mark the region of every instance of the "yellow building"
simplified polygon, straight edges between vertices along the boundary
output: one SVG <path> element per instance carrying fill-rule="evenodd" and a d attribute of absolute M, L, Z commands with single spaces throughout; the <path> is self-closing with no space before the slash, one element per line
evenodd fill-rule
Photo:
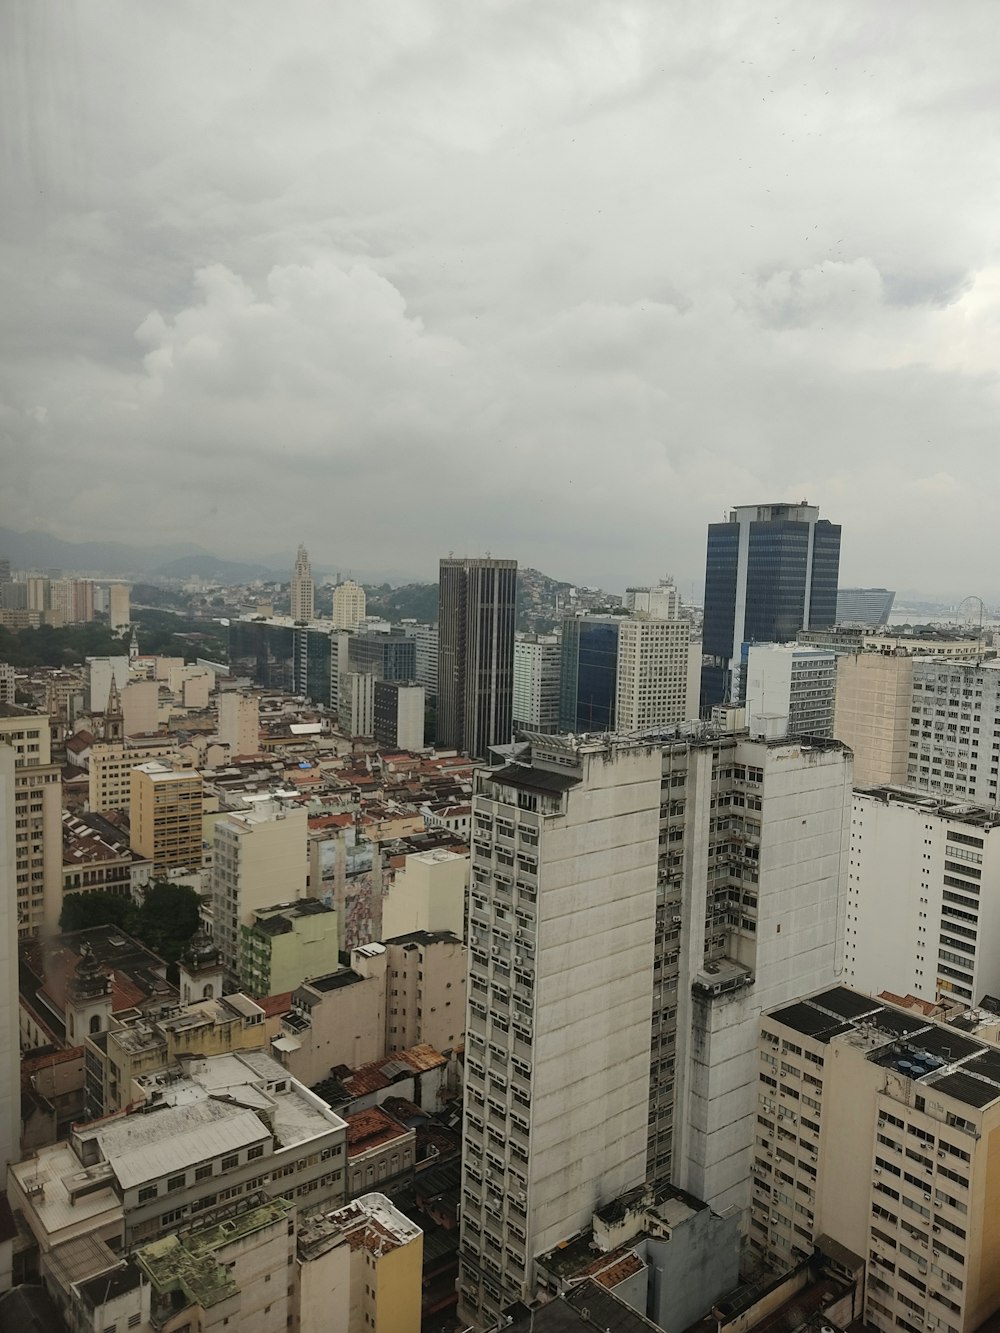
<path fill-rule="evenodd" d="M 839 985 L 762 1017 L 759 1049 L 758 1105 L 749 1242 L 758 1255 L 789 1269 L 830 1240 L 867 1262 L 864 1321 L 880 1331 L 972 1333 L 1000 1307 L 1000 1057 L 994 1044 Z"/>
<path fill-rule="evenodd" d="M 299 1220 L 298 1258 L 300 1333 L 370 1333 L 371 1328 L 400 1333 L 418 1333 L 421 1325 L 423 1232 L 380 1193 L 369 1193 L 332 1212 Z"/>
<path fill-rule="evenodd" d="M 154 876 L 172 867 L 196 868 L 202 865 L 202 828 L 203 786 L 200 774 L 195 771 L 177 771 L 161 761 L 151 761 L 134 767 L 131 774 L 129 811 L 132 848 L 152 863 Z"/>
<path fill-rule="evenodd" d="M 118 742 L 96 743 L 92 746 L 88 765 L 89 783 L 88 806 L 91 812 L 128 809 L 131 795 L 131 776 L 133 768 L 157 758 L 175 768 L 180 768 L 180 758 L 175 741 L 157 740 L 148 742 Z"/>
<path fill-rule="evenodd" d="M 48 715 L 40 715 L 12 704 L 2 704 L 0 708 L 0 742 L 13 748 L 15 755 L 15 870 L 19 937 L 35 935 L 44 929 L 52 933 L 57 929 L 62 899 L 62 809 L 60 767 L 51 763 L 50 721 Z"/>

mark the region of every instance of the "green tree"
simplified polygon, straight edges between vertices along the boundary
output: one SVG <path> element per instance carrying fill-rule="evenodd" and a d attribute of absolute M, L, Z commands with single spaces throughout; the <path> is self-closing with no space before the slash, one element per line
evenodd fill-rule
<path fill-rule="evenodd" d="M 65 897 L 59 923 L 60 929 L 68 933 L 103 925 L 111 925 L 132 934 L 136 912 L 134 903 L 128 898 L 102 891 L 70 893 Z"/>
<path fill-rule="evenodd" d="M 141 904 L 135 914 L 133 932 L 140 941 L 170 964 L 176 963 L 184 947 L 198 928 L 200 921 L 200 897 L 196 890 L 185 884 L 155 881 L 146 889 Z"/>

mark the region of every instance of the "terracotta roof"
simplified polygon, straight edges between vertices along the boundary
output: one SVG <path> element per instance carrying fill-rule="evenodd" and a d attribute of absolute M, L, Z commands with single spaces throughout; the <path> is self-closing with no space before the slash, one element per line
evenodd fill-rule
<path fill-rule="evenodd" d="M 646 1266 L 634 1252 L 630 1251 L 625 1253 L 615 1252 L 604 1254 L 576 1275 L 582 1277 L 589 1276 L 597 1283 L 607 1289 L 615 1288 L 628 1278 L 644 1270 Z"/>
<path fill-rule="evenodd" d="M 92 745 L 95 739 L 92 733 L 86 730 L 81 730 L 66 740 L 65 745 L 67 752 L 77 754 L 81 753 Z"/>
<path fill-rule="evenodd" d="M 917 1010 L 927 1016 L 932 1016 L 939 1011 L 940 1005 L 910 994 L 903 996 L 887 991 L 882 991 L 877 998 L 907 1009 Z"/>
<path fill-rule="evenodd" d="M 279 1016 L 289 1011 L 291 1007 L 291 1000 L 293 992 L 289 991 L 265 997 L 257 1000 L 256 1002 L 264 1012 L 265 1017 Z"/>
<path fill-rule="evenodd" d="M 308 823 L 310 829 L 321 829 L 331 827 L 345 828 L 353 825 L 355 816 L 351 814 L 330 814 L 330 815 L 309 816 Z"/>
<path fill-rule="evenodd" d="M 347 1123 L 347 1153 L 349 1158 L 371 1150 L 394 1139 L 408 1135 L 409 1131 L 390 1115 L 379 1107 L 373 1107 L 344 1117 Z"/>

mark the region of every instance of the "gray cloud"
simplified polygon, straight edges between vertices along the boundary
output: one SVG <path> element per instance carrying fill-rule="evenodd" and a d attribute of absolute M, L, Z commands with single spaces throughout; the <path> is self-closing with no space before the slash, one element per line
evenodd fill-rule
<path fill-rule="evenodd" d="M 436 556 L 450 549 L 512 554 L 555 574 L 617 586 L 671 569 L 689 586 L 703 576 L 704 528 L 732 503 L 807 496 L 844 525 L 844 578 L 939 591 L 1000 591 L 992 570 L 992 496 L 1000 476 L 996 439 L 1000 276 L 995 223 L 998 108 L 989 6 L 864 3 L 666 6 L 651 0 L 502 0 L 460 7 L 441 1 L 224 5 L 14 0 L 0 18 L 9 205 L 0 221 L 3 482 L 0 521 L 77 538 L 196 540 L 225 554 L 250 555 L 306 542 L 322 565 L 433 576 Z"/>

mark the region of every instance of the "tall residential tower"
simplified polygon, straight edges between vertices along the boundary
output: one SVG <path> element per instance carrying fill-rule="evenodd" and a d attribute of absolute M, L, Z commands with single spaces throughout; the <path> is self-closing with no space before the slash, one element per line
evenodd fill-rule
<path fill-rule="evenodd" d="M 291 582 L 290 603 L 291 618 L 296 622 L 313 620 L 314 614 L 314 585 L 308 553 L 304 545 L 299 545 Z"/>

